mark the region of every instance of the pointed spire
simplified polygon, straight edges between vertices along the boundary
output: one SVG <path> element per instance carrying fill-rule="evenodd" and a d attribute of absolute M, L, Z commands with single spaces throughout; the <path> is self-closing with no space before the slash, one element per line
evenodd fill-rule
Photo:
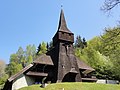
<path fill-rule="evenodd" d="M 65 19 L 63 10 L 61 8 L 60 18 L 59 22 L 58 31 L 66 32 L 71 33 L 72 33 L 67 27 L 66 20 Z"/>

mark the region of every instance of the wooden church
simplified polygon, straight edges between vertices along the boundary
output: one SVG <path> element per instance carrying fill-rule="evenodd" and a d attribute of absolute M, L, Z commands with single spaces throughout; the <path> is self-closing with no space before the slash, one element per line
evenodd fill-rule
<path fill-rule="evenodd" d="M 96 78 L 95 78 L 90 75 L 89 74 L 95 70 L 84 62 L 76 57 L 74 53 L 73 42 L 74 44 L 74 34 L 68 29 L 64 15 L 63 9 L 62 11 L 61 9 L 59 24 L 58 29 L 56 33 L 53 38 L 53 48 L 45 54 L 39 56 L 34 60 L 32 64 L 29 65 L 16 74 L 10 77 L 5 84 L 4 89 L 2 90 L 14 90 L 27 86 L 35 84 L 37 82 L 41 83 L 44 80 L 45 83 L 49 82 L 53 83 L 62 82 L 75 82 L 92 81 L 96 81 Z"/>

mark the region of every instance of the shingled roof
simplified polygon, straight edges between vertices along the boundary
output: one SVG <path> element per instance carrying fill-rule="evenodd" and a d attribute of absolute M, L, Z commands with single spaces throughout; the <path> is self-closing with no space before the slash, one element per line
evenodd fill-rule
<path fill-rule="evenodd" d="M 72 33 L 67 27 L 67 26 L 64 14 L 63 10 L 61 10 L 59 23 L 58 30 L 59 31 L 63 32 Z"/>
<path fill-rule="evenodd" d="M 45 54 L 39 56 L 32 62 L 34 63 L 41 64 L 54 65 L 52 60 L 50 56 Z"/>
<path fill-rule="evenodd" d="M 30 64 L 24 68 L 19 72 L 9 78 L 8 81 L 10 82 L 15 79 L 22 74 L 33 66 L 33 64 Z"/>
<path fill-rule="evenodd" d="M 77 61 L 77 62 L 79 69 L 82 69 L 91 71 L 95 71 L 95 69 L 94 69 L 88 65 L 82 60 L 81 60 L 76 57 Z"/>

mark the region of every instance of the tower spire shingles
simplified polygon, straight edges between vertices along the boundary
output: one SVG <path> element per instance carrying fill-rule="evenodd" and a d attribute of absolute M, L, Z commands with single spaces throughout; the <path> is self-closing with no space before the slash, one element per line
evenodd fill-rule
<path fill-rule="evenodd" d="M 71 33 L 72 33 L 67 27 L 67 26 L 64 14 L 63 10 L 61 8 L 60 18 L 59 22 L 58 31 L 66 32 Z"/>

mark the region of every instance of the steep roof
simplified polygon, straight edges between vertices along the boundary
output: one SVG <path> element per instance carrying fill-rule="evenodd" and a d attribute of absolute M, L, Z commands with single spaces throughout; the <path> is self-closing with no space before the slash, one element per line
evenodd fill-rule
<path fill-rule="evenodd" d="M 45 54 L 39 56 L 32 62 L 34 63 L 41 64 L 54 65 L 52 60 L 50 56 Z"/>
<path fill-rule="evenodd" d="M 61 8 L 60 18 L 58 27 L 58 31 L 67 32 L 68 33 L 72 33 L 67 27 L 67 26 L 64 14 L 63 10 Z"/>
<path fill-rule="evenodd" d="M 30 64 L 24 68 L 19 72 L 9 78 L 8 81 L 10 82 L 15 79 L 22 74 L 33 66 L 33 64 Z"/>
<path fill-rule="evenodd" d="M 85 63 L 84 61 L 80 60 L 76 57 L 77 61 L 77 62 L 79 69 L 89 70 L 91 73 L 91 71 L 95 71 L 95 69 L 94 69 Z"/>

